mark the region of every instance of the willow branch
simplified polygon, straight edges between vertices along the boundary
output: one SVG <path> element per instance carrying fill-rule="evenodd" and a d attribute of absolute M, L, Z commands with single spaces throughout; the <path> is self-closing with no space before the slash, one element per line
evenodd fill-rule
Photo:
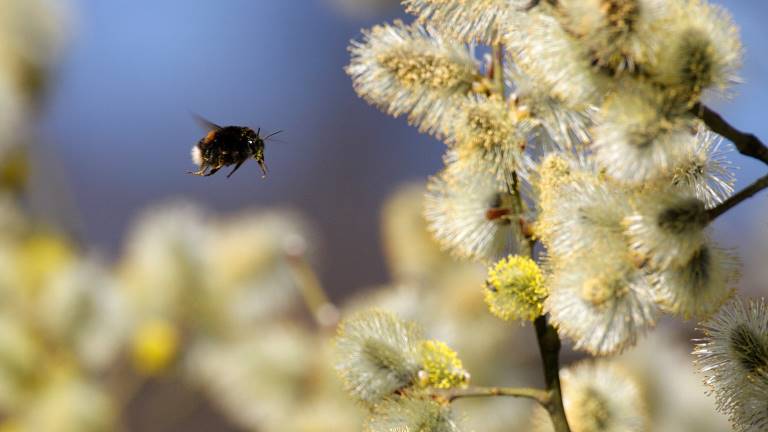
<path fill-rule="evenodd" d="M 525 11 L 529 11 L 533 9 L 538 6 L 541 2 L 543 0 L 531 0 L 527 5 L 523 7 L 524 12 Z M 546 3 L 550 4 L 552 6 L 557 6 L 557 0 L 546 0 Z"/>
<path fill-rule="evenodd" d="M 757 180 L 749 186 L 729 198 L 717 206 L 707 211 L 710 222 L 714 220 L 740 203 L 753 196 L 762 190 L 768 187 L 768 175 L 767 175 Z"/>
<path fill-rule="evenodd" d="M 541 315 L 534 322 L 538 342 L 544 370 L 546 388 L 548 395 L 548 403 L 544 405 L 549 414 L 556 432 L 571 432 L 566 416 L 562 400 L 562 394 L 559 373 L 559 353 L 561 346 L 560 340 L 557 331 L 552 325 L 547 322 L 546 316 Z"/>
<path fill-rule="evenodd" d="M 506 95 L 506 88 L 504 72 L 504 49 L 502 44 L 494 44 L 492 48 L 493 52 L 493 79 L 497 95 L 498 93 L 503 99 Z M 513 171 L 512 174 L 512 185 L 511 192 L 514 197 L 514 213 L 520 217 L 519 221 L 521 229 L 524 234 L 528 231 L 525 220 L 523 218 L 526 209 L 524 200 L 520 191 L 520 183 L 518 173 Z M 528 251 L 528 255 L 532 255 L 533 249 L 533 245 L 532 236 L 526 236 Z"/>
<path fill-rule="evenodd" d="M 545 398 L 540 401 L 551 417 L 555 432 L 570 432 L 562 400 L 559 373 L 559 353 L 561 345 L 557 330 L 548 323 L 546 316 L 539 316 L 534 323 L 544 371 L 546 387 Z M 500 90 L 501 95 L 505 96 L 503 62 L 504 64 L 503 48 L 500 43 L 493 46 L 494 62 L 494 80 Z M 525 210 L 525 204 L 522 198 L 519 181 L 517 173 L 513 173 L 513 179 L 512 192 L 516 201 L 515 205 L 517 213 L 521 216 Z M 532 238 L 527 238 L 527 254 L 533 258 L 534 242 Z"/>
<path fill-rule="evenodd" d="M 496 93 L 500 95 L 500 97 L 504 98 L 506 90 L 505 86 L 503 66 L 504 54 L 504 50 L 502 44 L 494 44 L 492 47 L 492 56 L 493 78 Z"/>
<path fill-rule="evenodd" d="M 548 393 L 543 390 L 530 388 L 496 387 L 469 387 L 467 388 L 461 388 L 442 390 L 437 390 L 434 395 L 444 398 L 451 402 L 457 399 L 464 398 L 487 397 L 504 396 L 511 397 L 526 398 L 534 400 L 545 407 L 549 402 L 549 398 Z"/>
<path fill-rule="evenodd" d="M 339 315 L 336 306 L 332 303 L 314 271 L 307 261 L 303 253 L 298 253 L 294 254 L 287 254 L 288 262 L 292 265 L 297 284 L 305 304 L 311 313 L 316 322 L 320 327 L 328 329 L 335 329 L 338 322 Z"/>
<path fill-rule="evenodd" d="M 742 132 L 731 125 L 720 115 L 705 105 L 698 103 L 692 108 L 692 112 L 706 124 L 712 131 L 729 140 L 733 143 L 741 154 L 757 159 L 768 165 L 768 148 L 754 134 Z"/>
<path fill-rule="evenodd" d="M 768 165 L 768 149 L 756 135 L 740 131 L 729 123 L 719 114 L 703 104 L 697 102 L 691 111 L 699 118 L 714 132 L 732 142 L 741 154 L 759 160 Z M 759 179 L 749 186 L 731 197 L 722 203 L 708 211 L 708 217 L 711 222 L 740 203 L 768 187 L 768 175 Z"/>

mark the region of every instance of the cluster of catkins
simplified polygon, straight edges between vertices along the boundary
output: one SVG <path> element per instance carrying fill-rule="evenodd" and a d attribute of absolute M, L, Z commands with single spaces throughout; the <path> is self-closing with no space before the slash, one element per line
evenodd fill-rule
<path fill-rule="evenodd" d="M 738 273 L 736 257 L 712 241 L 708 227 L 733 191 L 734 176 L 720 139 L 701 122 L 702 97 L 724 95 L 736 81 L 743 52 L 737 29 L 726 10 L 702 0 L 402 0 L 406 10 L 417 17 L 412 25 L 397 21 L 364 31 L 362 41 L 353 41 L 348 72 L 359 95 L 392 116 L 406 115 L 410 123 L 446 142 L 445 169 L 429 180 L 424 214 L 436 239 L 458 257 L 493 264 L 486 286 L 486 299 L 492 312 L 505 320 L 532 320 L 544 314 L 576 348 L 598 356 L 614 355 L 634 345 L 663 313 L 704 320 L 716 314 L 732 296 Z M 407 331 L 392 324 L 383 325 L 381 314 L 356 317 L 342 326 L 338 343 L 343 357 L 338 366 L 352 393 L 373 406 L 368 431 L 400 430 L 441 431 L 454 429 L 435 404 L 434 392 L 428 401 L 408 391 L 417 381 L 419 363 Z M 708 383 L 715 389 L 719 405 L 740 430 L 764 430 L 768 424 L 768 336 L 764 303 L 734 303 L 708 324 L 708 338 L 697 350 Z M 408 424 L 417 404 L 432 420 Z M 384 411 L 389 429 L 379 425 Z M 595 430 L 643 430 L 639 427 Z"/>
<path fill-rule="evenodd" d="M 107 265 L 98 256 L 32 219 L 0 186 L 0 364 L 0 431 L 106 432 L 135 427 L 138 417 L 143 424 L 179 421 L 172 413 L 192 398 L 182 389 L 191 388 L 204 395 L 223 417 L 249 430 L 270 431 L 298 430 L 312 413 L 295 414 L 299 403 L 307 412 L 317 399 L 311 395 L 326 387 L 311 365 L 322 361 L 320 341 L 308 327 L 287 318 L 301 308 L 302 275 L 311 236 L 302 219 L 288 210 L 247 211 L 235 217 L 213 218 L 196 206 L 184 203 L 168 203 L 146 211 L 128 236 L 125 252 L 115 266 Z M 159 413 L 130 409 L 139 399 L 152 400 Z M 150 386 L 165 385 L 177 389 L 171 399 Z M 302 388 L 310 377 L 315 383 L 313 393 Z"/>

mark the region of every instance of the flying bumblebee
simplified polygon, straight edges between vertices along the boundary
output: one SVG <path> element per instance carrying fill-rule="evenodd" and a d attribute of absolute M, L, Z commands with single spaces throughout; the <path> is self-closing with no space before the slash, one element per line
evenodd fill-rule
<path fill-rule="evenodd" d="M 252 158 L 256 160 L 265 178 L 268 172 L 264 157 L 265 141 L 281 132 L 277 131 L 264 137 L 260 137 L 260 128 L 255 131 L 248 127 L 234 126 L 227 126 L 223 127 L 202 118 L 196 117 L 199 123 L 209 130 L 208 134 L 197 143 L 191 150 L 192 161 L 200 168 L 196 171 L 187 173 L 202 176 L 211 176 L 223 167 L 235 164 L 234 169 L 227 175 L 227 179 L 234 174 L 246 160 Z"/>

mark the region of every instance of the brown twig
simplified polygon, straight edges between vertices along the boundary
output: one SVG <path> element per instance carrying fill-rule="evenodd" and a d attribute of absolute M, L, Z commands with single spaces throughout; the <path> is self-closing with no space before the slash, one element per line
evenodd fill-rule
<path fill-rule="evenodd" d="M 768 166 L 768 149 L 756 135 L 740 131 L 729 123 L 720 115 L 702 103 L 697 103 L 691 108 L 692 113 L 702 120 L 712 131 L 732 142 L 741 154 L 759 160 Z M 768 176 L 764 176 L 749 186 L 708 211 L 709 220 L 712 221 L 745 200 L 768 187 Z"/>
<path fill-rule="evenodd" d="M 504 61 L 504 50 L 502 44 L 494 44 L 492 47 L 492 70 L 493 74 L 492 78 L 494 83 L 495 92 L 504 99 L 506 90 L 505 86 L 503 65 Z"/>
<path fill-rule="evenodd" d="M 559 336 L 555 328 L 548 323 L 546 316 L 539 316 L 534 323 L 544 371 L 546 388 L 544 393 L 546 397 L 540 401 L 550 415 L 555 432 L 570 432 L 562 400 L 559 375 L 559 352 L 561 346 Z M 505 95 L 504 71 L 503 66 L 504 61 L 503 48 L 500 43 L 493 46 L 494 64 L 494 81 L 501 96 Z M 520 184 L 517 173 L 513 173 L 512 193 L 515 199 L 515 210 L 521 216 L 525 210 L 525 204 L 520 191 Z M 533 258 L 534 250 L 534 239 L 527 236 L 527 255 Z"/>
<path fill-rule="evenodd" d="M 557 331 L 552 325 L 547 322 L 547 317 L 542 315 L 537 318 L 534 323 L 545 375 L 545 384 L 548 396 L 548 403 L 544 405 L 549 413 L 555 432 L 570 432 L 570 430 L 563 405 L 559 374 L 559 353 L 561 346 L 560 340 Z"/>
<path fill-rule="evenodd" d="M 701 103 L 697 103 L 692 109 L 692 112 L 706 124 L 712 131 L 729 140 L 733 143 L 741 154 L 757 159 L 768 165 L 768 148 L 754 134 L 742 132 L 731 125 L 716 112 Z"/>
<path fill-rule="evenodd" d="M 710 221 L 714 220 L 734 207 L 745 200 L 753 196 L 762 190 L 768 187 L 768 175 L 766 175 L 757 180 L 749 186 L 729 198 L 714 208 L 708 210 L 707 214 Z"/>
<path fill-rule="evenodd" d="M 331 302 L 318 277 L 307 261 L 303 251 L 300 253 L 292 253 L 287 255 L 288 261 L 291 265 L 294 271 L 294 275 L 302 297 L 307 308 L 319 326 L 324 329 L 329 330 L 335 329 L 339 318 L 339 312 L 335 305 Z"/>
<path fill-rule="evenodd" d="M 445 399 L 452 403 L 455 399 L 465 398 L 503 396 L 526 398 L 534 400 L 545 407 L 549 402 L 549 396 L 547 392 L 543 390 L 530 388 L 496 387 L 469 387 L 467 388 L 461 388 L 441 390 L 437 390 L 434 395 Z"/>
<path fill-rule="evenodd" d="M 538 6 L 541 2 L 543 0 L 530 0 L 530 2 L 525 6 L 523 8 L 524 11 L 529 11 L 533 9 Z M 555 0 L 546 0 L 546 3 L 550 4 L 552 6 L 557 6 L 557 1 Z"/>

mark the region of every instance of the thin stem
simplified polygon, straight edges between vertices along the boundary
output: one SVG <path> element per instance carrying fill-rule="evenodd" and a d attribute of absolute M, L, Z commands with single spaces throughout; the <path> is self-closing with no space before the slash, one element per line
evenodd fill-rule
<path fill-rule="evenodd" d="M 309 264 L 302 253 L 298 254 L 289 254 L 289 261 L 293 267 L 303 300 L 319 326 L 330 329 L 335 328 L 339 317 L 338 310 L 330 300 L 315 272 Z"/>
<path fill-rule="evenodd" d="M 731 141 L 736 147 L 741 154 L 754 158 L 768 165 L 768 148 L 754 134 L 742 132 L 731 125 L 716 112 L 701 103 L 697 103 L 692 109 L 692 112 L 698 117 L 714 132 Z"/>
<path fill-rule="evenodd" d="M 729 198 L 717 206 L 707 211 L 710 222 L 714 220 L 740 203 L 753 196 L 762 190 L 768 187 L 768 175 L 767 175 L 757 180 L 749 186 Z"/>
<path fill-rule="evenodd" d="M 549 413 L 556 432 L 570 432 L 562 400 L 559 375 L 559 353 L 561 345 L 559 337 L 555 328 L 548 324 L 546 316 L 540 316 L 534 322 L 545 375 L 546 391 L 546 398 L 539 400 Z M 499 43 L 493 46 L 494 66 L 494 80 L 501 95 L 505 96 L 504 71 L 503 67 L 504 59 L 503 48 Z M 516 171 L 513 175 L 512 195 L 514 195 L 516 210 L 520 216 L 525 210 L 525 204 L 520 191 L 520 182 Z M 532 238 L 528 238 L 526 242 L 527 249 L 525 253 L 533 258 L 534 242 Z"/>
<path fill-rule="evenodd" d="M 525 254 L 533 259 L 535 240 L 531 234 L 531 228 L 523 217 L 526 211 L 526 207 L 520 191 L 519 177 L 515 171 L 512 175 L 513 183 L 513 191 L 512 191 L 515 201 L 515 212 L 519 217 L 520 227 L 524 237 L 525 237 L 525 248 L 526 246 Z"/>
<path fill-rule="evenodd" d="M 530 0 L 528 4 L 522 8 L 525 11 L 529 11 L 536 7 L 540 4 L 542 0 Z M 546 0 L 546 3 L 548 3 L 552 6 L 557 6 L 557 1 L 555 0 Z"/>
<path fill-rule="evenodd" d="M 116 368 L 108 378 L 108 387 L 117 413 L 126 413 L 129 406 L 139 394 L 147 383 L 146 377 L 140 376 L 133 373 L 128 363 L 122 358 Z M 125 423 L 126 419 L 122 415 L 119 421 L 118 430 L 122 432 L 123 429 L 127 431 Z"/>
<path fill-rule="evenodd" d="M 493 80 L 495 89 L 495 92 L 503 98 L 505 97 L 505 87 L 503 66 L 504 54 L 503 46 L 500 44 L 494 44 L 492 48 L 493 64 Z"/>
<path fill-rule="evenodd" d="M 493 78 L 496 91 L 502 98 L 506 96 L 506 88 L 504 72 L 504 50 L 502 44 L 495 44 L 493 47 Z M 513 183 L 511 192 L 514 198 L 514 209 L 515 213 L 520 219 L 521 230 L 525 233 L 526 229 L 524 220 L 522 219 L 526 209 L 524 201 L 520 192 L 520 181 L 517 172 L 512 172 L 512 179 Z M 532 239 L 526 235 L 527 245 L 527 255 L 532 255 L 533 249 Z"/>
<path fill-rule="evenodd" d="M 741 154 L 758 160 L 768 165 L 768 149 L 758 137 L 753 134 L 740 131 L 729 123 L 720 115 L 702 103 L 698 103 L 690 110 L 705 123 L 712 131 L 729 140 L 733 143 Z M 717 206 L 708 211 L 708 217 L 711 222 L 740 203 L 768 187 L 768 176 L 764 176 L 749 186 Z"/>
<path fill-rule="evenodd" d="M 570 428 L 565 414 L 565 410 L 563 405 L 559 374 L 559 353 L 561 346 L 560 340 L 557 331 L 552 325 L 547 322 L 546 316 L 541 316 L 537 317 L 534 323 L 544 370 L 545 382 L 546 389 L 548 393 L 548 403 L 544 405 L 549 413 L 555 432 L 570 432 Z"/>
<path fill-rule="evenodd" d="M 444 398 L 451 403 L 456 399 L 465 398 L 504 396 L 512 397 L 527 398 L 534 400 L 544 406 L 548 405 L 549 398 L 548 393 L 540 389 L 528 388 L 498 387 L 470 387 L 466 388 L 461 388 L 442 390 L 437 390 L 433 395 Z"/>

